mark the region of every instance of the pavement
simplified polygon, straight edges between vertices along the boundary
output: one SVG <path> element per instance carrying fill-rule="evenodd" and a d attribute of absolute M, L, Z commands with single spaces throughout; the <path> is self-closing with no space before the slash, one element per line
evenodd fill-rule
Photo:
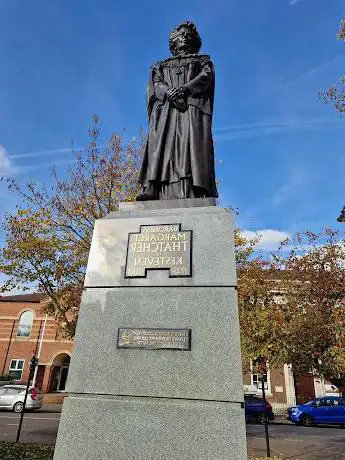
<path fill-rule="evenodd" d="M 345 429 L 326 426 L 309 428 L 293 425 L 283 417 L 279 417 L 269 425 L 269 435 L 271 451 L 271 455 L 280 455 L 283 460 L 345 460 Z M 56 439 L 60 419 L 61 405 L 47 404 L 40 410 L 33 412 L 25 412 L 20 441 L 27 442 L 35 442 L 45 444 L 54 444 Z M 250 423 L 247 427 L 247 437 L 248 451 L 249 455 L 265 456 L 266 450 L 264 426 Z M 10 412 L 2 411 L 0 415 L 0 440 L 15 441 L 20 415 Z"/>
<path fill-rule="evenodd" d="M 47 412 L 52 413 L 61 413 L 62 408 L 62 404 L 44 404 L 44 402 L 42 408 L 37 410 L 36 413 L 43 413 Z"/>

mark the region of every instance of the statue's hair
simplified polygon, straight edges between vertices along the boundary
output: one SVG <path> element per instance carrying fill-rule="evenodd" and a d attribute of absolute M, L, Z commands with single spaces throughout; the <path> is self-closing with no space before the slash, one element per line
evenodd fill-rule
<path fill-rule="evenodd" d="M 176 54 L 175 41 L 176 38 L 181 28 L 187 28 L 191 31 L 193 39 L 192 41 L 193 49 L 193 53 L 198 53 L 202 45 L 202 41 L 194 23 L 187 21 L 180 24 L 174 29 L 170 32 L 169 39 L 169 48 L 172 54 Z"/>

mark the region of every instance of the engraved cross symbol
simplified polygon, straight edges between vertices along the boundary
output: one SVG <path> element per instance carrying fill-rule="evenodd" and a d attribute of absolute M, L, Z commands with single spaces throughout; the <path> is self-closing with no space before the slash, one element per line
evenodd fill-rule
<path fill-rule="evenodd" d="M 182 68 L 183 66 L 181 65 L 181 61 L 179 60 L 176 72 L 177 73 L 175 74 L 179 76 L 182 72 Z"/>

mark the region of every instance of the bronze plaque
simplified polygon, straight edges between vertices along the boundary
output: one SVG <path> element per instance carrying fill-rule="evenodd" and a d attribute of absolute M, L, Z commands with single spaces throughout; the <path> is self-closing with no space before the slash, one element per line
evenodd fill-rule
<path fill-rule="evenodd" d="M 191 351 L 191 329 L 165 329 L 143 328 L 119 328 L 117 346 L 119 348 L 133 348 L 156 349 L 169 349 L 184 350 Z"/>
<path fill-rule="evenodd" d="M 127 254 L 125 272 L 125 278 L 145 278 L 147 275 L 147 270 L 169 270 L 169 277 L 192 277 L 192 230 L 181 230 L 181 224 L 162 224 L 160 225 L 141 225 L 138 233 L 129 233 L 127 250 Z"/>

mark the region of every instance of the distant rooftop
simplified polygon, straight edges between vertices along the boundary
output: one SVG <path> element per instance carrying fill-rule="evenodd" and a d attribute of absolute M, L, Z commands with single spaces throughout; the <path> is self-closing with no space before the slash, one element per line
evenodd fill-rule
<path fill-rule="evenodd" d="M 31 294 L 25 294 L 5 296 L 0 296 L 0 302 L 25 302 L 38 303 L 43 300 L 46 296 L 45 294 L 37 293 L 33 293 Z"/>

